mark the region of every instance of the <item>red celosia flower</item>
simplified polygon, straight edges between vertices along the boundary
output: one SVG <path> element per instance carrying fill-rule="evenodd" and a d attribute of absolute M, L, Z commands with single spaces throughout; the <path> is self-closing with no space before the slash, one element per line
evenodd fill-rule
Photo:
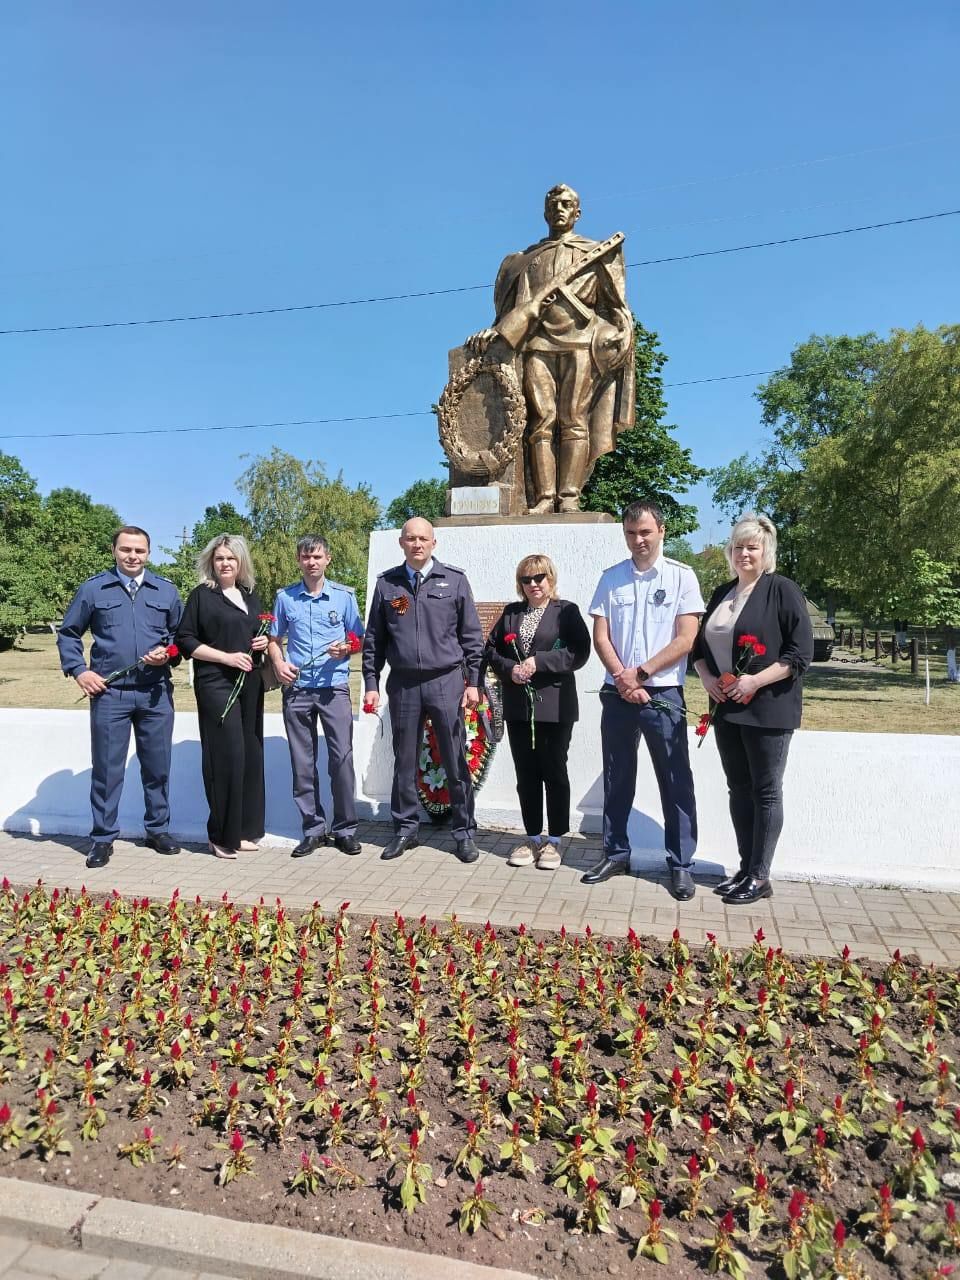
<path fill-rule="evenodd" d="M 659 1220 L 662 1214 L 662 1205 L 658 1198 L 654 1198 L 650 1203 L 648 1207 L 648 1214 L 651 1221 L 655 1221 Z"/>
<path fill-rule="evenodd" d="M 914 1150 L 918 1155 L 922 1155 L 926 1149 L 926 1142 L 920 1129 L 916 1128 L 911 1136 L 911 1144 Z"/>
<path fill-rule="evenodd" d="M 795 1190 L 788 1205 L 788 1216 L 793 1221 L 797 1221 L 801 1219 L 803 1215 L 806 1203 L 806 1196 L 801 1190 Z"/>
<path fill-rule="evenodd" d="M 243 1151 L 244 1147 L 244 1140 L 239 1130 L 234 1129 L 230 1143 L 230 1148 L 233 1153 L 237 1155 Z"/>
<path fill-rule="evenodd" d="M 733 1234 L 735 1227 L 734 1218 L 732 1212 L 728 1210 L 722 1219 L 720 1225 L 720 1229 L 722 1233 L 729 1236 Z"/>
<path fill-rule="evenodd" d="M 846 1235 L 846 1231 L 842 1220 L 838 1219 L 835 1225 L 833 1233 L 834 1242 L 839 1249 L 842 1249 L 845 1243 Z"/>

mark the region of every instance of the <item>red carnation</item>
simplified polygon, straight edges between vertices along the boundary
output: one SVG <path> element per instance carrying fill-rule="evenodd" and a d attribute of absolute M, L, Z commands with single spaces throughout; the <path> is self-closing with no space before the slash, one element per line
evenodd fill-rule
<path fill-rule="evenodd" d="M 172 659 L 178 657 L 180 652 L 178 646 L 174 643 L 167 645 L 165 650 L 168 658 Z"/>
<path fill-rule="evenodd" d="M 347 633 L 346 638 L 349 648 L 350 654 L 359 652 L 362 646 L 359 637 L 353 632 L 351 631 Z"/>
<path fill-rule="evenodd" d="M 509 644 L 514 644 L 517 639 L 517 633 L 511 632 L 504 635 L 504 643 Z"/>
<path fill-rule="evenodd" d="M 738 641 L 739 647 L 755 646 L 758 642 L 758 637 L 752 634 L 743 634 Z"/>
<path fill-rule="evenodd" d="M 766 653 L 766 646 L 756 641 L 752 646 L 753 652 L 755 656 L 764 656 Z"/>
<path fill-rule="evenodd" d="M 265 612 L 258 615 L 259 621 L 272 623 L 276 621 L 276 617 L 271 613 Z"/>

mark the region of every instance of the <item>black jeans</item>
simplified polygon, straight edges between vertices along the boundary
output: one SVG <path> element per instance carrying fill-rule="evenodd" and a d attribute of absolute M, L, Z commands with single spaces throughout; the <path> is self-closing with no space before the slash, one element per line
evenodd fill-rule
<path fill-rule="evenodd" d="M 783 823 L 782 783 L 793 730 L 771 729 L 736 725 L 725 721 L 721 711 L 713 723 L 717 745 L 729 789 L 729 805 L 740 857 L 740 869 L 758 879 L 768 879 Z"/>
<path fill-rule="evenodd" d="M 563 836 L 569 829 L 570 807 L 570 787 L 567 769 L 567 756 L 573 728 L 572 723 L 536 723 L 535 746 L 531 746 L 531 727 L 529 722 L 506 721 L 507 734 L 517 776 L 517 791 L 526 835 L 540 835 L 543 829 L 544 791 L 546 795 L 548 834 L 555 837 Z"/>

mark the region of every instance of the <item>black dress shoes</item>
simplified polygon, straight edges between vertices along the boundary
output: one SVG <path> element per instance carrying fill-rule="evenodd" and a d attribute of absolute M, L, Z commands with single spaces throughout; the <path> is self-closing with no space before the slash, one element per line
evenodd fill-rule
<path fill-rule="evenodd" d="M 732 905 L 747 905 L 773 896 L 773 890 L 769 879 L 759 879 L 748 876 L 723 897 L 723 902 Z"/>
<path fill-rule="evenodd" d="M 291 857 L 296 858 L 301 858 L 309 855 L 318 849 L 324 847 L 327 843 L 327 835 L 315 835 L 313 836 L 306 836 L 291 852 Z"/>
<path fill-rule="evenodd" d="M 724 878 L 713 888 L 713 892 L 718 895 L 722 896 L 728 893 L 745 879 L 749 878 L 749 872 L 739 868 L 738 871 Z"/>
<path fill-rule="evenodd" d="M 621 856 L 611 857 L 607 856 L 595 867 L 581 877 L 581 883 L 589 885 L 598 884 L 618 875 L 631 875 L 629 856 Z"/>
<path fill-rule="evenodd" d="M 351 855 L 361 854 L 362 848 L 361 842 L 354 836 L 350 835 L 348 836 L 335 836 L 332 841 L 335 847 L 343 853 Z"/>
<path fill-rule="evenodd" d="M 383 850 L 380 856 L 382 860 L 392 860 L 398 858 L 407 850 L 418 846 L 418 832 L 408 832 L 410 833 L 396 835 Z"/>
<path fill-rule="evenodd" d="M 87 868 L 96 869 L 107 865 L 113 853 L 113 843 L 95 842 L 90 847 L 88 851 L 85 864 Z"/>
<path fill-rule="evenodd" d="M 469 837 L 456 841 L 454 852 L 456 857 L 463 863 L 472 863 L 477 861 L 479 857 L 479 850 L 472 838 Z"/>
<path fill-rule="evenodd" d="M 670 882 L 668 890 L 674 899 L 680 901 L 688 901 L 694 897 L 696 890 L 695 883 L 689 871 L 682 867 L 670 867 Z"/>
<path fill-rule="evenodd" d="M 179 845 L 166 833 L 162 833 L 155 835 L 148 835 L 145 839 L 145 846 L 163 855 L 174 855 L 179 854 L 181 850 Z"/>

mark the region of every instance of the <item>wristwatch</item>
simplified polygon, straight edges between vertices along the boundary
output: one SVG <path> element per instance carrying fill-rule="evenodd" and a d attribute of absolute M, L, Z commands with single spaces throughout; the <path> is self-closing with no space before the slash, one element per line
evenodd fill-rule
<path fill-rule="evenodd" d="M 637 673 L 637 677 L 640 682 L 643 683 L 647 681 L 651 678 L 650 674 L 643 667 L 639 666 L 636 669 Z"/>

